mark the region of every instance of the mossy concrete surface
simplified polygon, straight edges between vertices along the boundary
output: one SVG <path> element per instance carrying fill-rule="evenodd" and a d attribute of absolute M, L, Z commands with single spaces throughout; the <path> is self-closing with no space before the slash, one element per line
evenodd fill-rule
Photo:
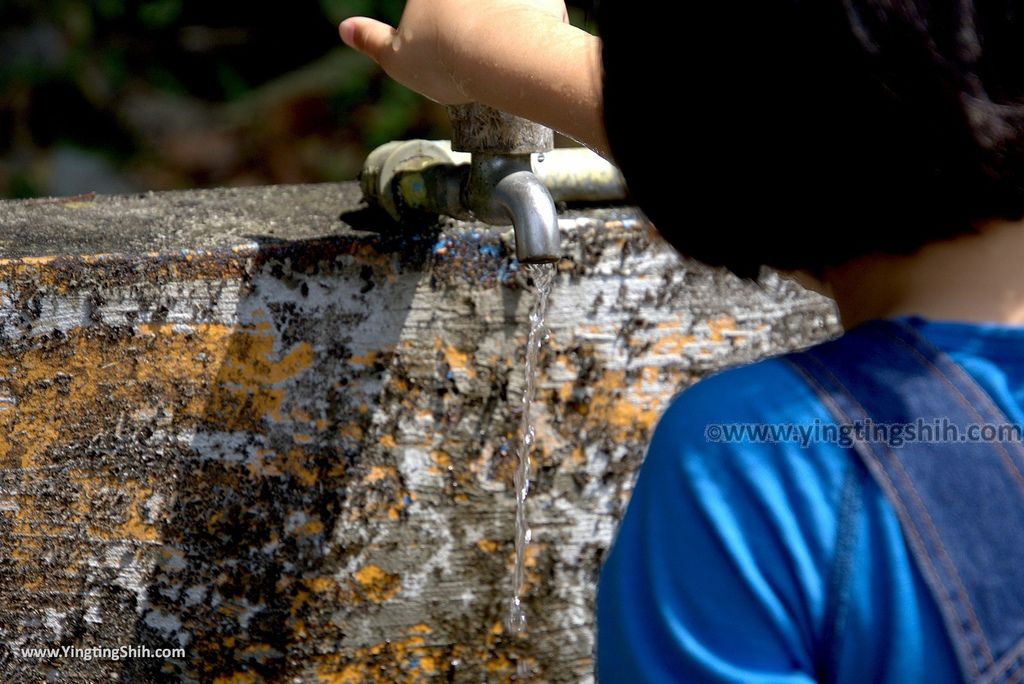
<path fill-rule="evenodd" d="M 528 503 L 534 538 L 528 553 L 529 634 L 511 638 L 501 627 L 511 589 L 514 463 L 531 290 L 511 254 L 508 234 L 488 227 L 454 223 L 401 230 L 361 207 L 354 183 L 0 203 L 0 680 L 7 682 L 300 682 L 509 681 L 523 667 L 535 681 L 576 682 L 592 679 L 595 581 L 659 413 L 676 392 L 713 370 L 824 339 L 837 331 L 832 304 L 772 275 L 755 285 L 677 258 L 631 208 L 563 212 L 563 255 L 549 309 L 550 338 L 543 349 L 538 393 L 536 477 Z M 184 656 L 117 659 L 25 654 L 20 648 L 64 648 L 184 648 Z"/>

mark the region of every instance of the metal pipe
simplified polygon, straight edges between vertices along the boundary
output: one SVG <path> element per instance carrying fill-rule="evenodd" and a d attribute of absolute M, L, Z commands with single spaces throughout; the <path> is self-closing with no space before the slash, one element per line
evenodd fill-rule
<path fill-rule="evenodd" d="M 614 165 L 584 146 L 576 148 L 559 148 L 546 153 L 534 155 L 533 164 L 534 172 L 549 190 L 555 201 L 608 202 L 625 200 L 627 195 L 625 182 L 621 173 Z"/>

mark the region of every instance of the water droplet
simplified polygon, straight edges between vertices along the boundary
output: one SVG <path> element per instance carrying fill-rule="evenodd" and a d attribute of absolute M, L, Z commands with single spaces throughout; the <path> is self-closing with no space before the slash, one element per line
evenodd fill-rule
<path fill-rule="evenodd" d="M 508 618 L 507 625 L 509 632 L 513 634 L 518 634 L 525 630 L 527 626 L 527 618 L 522 606 L 519 596 L 514 596 L 510 605 L 510 610 Z"/>

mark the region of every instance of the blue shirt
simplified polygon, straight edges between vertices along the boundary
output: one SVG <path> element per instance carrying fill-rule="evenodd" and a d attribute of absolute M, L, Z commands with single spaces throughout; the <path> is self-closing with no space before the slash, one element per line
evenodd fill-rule
<path fill-rule="evenodd" d="M 711 376 L 678 395 L 659 422 L 615 542 L 603 568 L 598 590 L 598 679 L 603 683 L 666 682 L 813 683 L 827 658 L 838 683 L 926 681 L 933 684 L 961 681 L 954 653 L 931 595 L 907 548 L 894 510 L 870 476 L 856 479 L 861 504 L 855 515 L 846 610 L 841 638 L 824 644 L 843 488 L 855 455 L 847 446 L 827 441 L 799 442 L 708 441 L 705 432 L 709 425 L 745 423 L 769 424 L 836 425 L 813 391 L 784 361 L 771 359 Z M 1024 424 L 1024 327 L 904 319 L 967 370 L 1014 423 Z"/>

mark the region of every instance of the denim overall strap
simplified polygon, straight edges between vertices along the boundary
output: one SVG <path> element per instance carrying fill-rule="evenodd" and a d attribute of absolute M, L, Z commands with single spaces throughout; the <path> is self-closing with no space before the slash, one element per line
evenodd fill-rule
<path fill-rule="evenodd" d="M 852 329 L 839 339 L 784 357 L 808 382 L 840 426 L 851 426 L 855 450 L 896 511 L 909 548 L 938 605 L 966 681 L 990 684 L 1013 684 L 1024 679 L 1024 451 L 1019 441 L 981 441 L 976 432 L 982 424 L 1009 425 L 1009 420 L 966 372 L 909 326 L 897 321 L 874 321 Z M 857 425 L 884 429 L 855 429 Z"/>

